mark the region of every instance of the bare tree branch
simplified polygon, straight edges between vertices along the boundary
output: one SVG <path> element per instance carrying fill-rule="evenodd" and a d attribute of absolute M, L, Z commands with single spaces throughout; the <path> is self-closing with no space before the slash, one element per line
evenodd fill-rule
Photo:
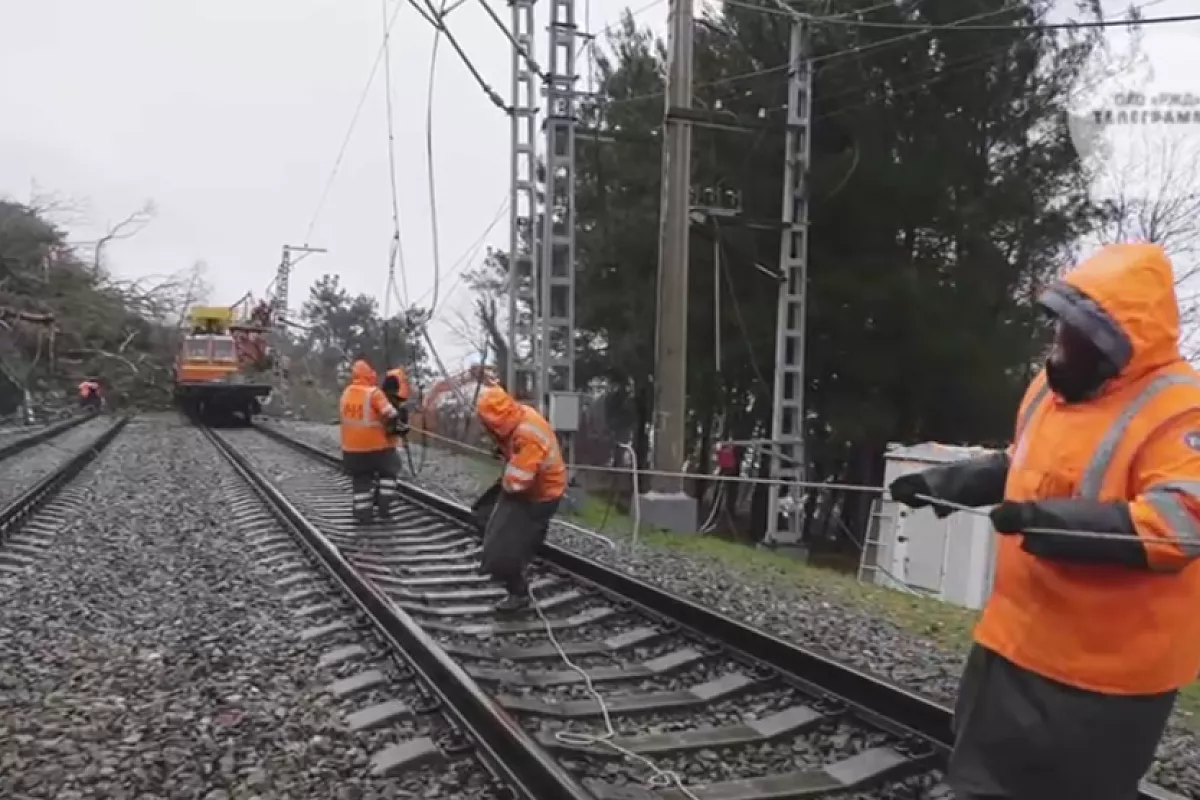
<path fill-rule="evenodd" d="M 106 233 L 98 239 L 95 246 L 93 264 L 93 272 L 99 273 L 102 265 L 102 252 L 105 245 L 112 241 L 127 239 L 143 231 L 153 218 L 156 212 L 156 208 L 153 200 L 147 200 L 140 208 L 130 214 L 115 225 L 109 227 Z"/>

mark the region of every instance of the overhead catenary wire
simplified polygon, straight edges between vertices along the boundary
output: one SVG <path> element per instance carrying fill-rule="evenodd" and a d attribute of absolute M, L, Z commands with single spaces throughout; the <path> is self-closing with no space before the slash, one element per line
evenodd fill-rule
<path fill-rule="evenodd" d="M 380 0 L 384 23 L 383 42 L 388 156 L 389 162 L 389 178 L 393 225 L 392 241 L 389 250 L 388 281 L 389 287 L 394 286 L 397 263 L 399 266 L 403 302 L 405 308 L 409 298 L 403 252 L 396 171 L 393 98 L 391 79 L 390 29 L 388 22 L 388 0 Z M 391 292 L 385 289 L 384 310 L 385 326 L 387 321 Z"/>
<path fill-rule="evenodd" d="M 970 29 L 961 26 L 969 23 L 1021 10 L 1024 6 L 1007 6 L 978 13 L 937 26 L 920 26 L 895 36 L 826 53 L 814 54 L 807 62 L 813 66 L 836 59 L 852 57 L 870 51 L 931 34 Z M 770 75 L 787 72 L 790 66 L 788 61 L 775 65 L 694 83 L 696 89 L 721 86 Z M 658 91 L 628 97 L 607 99 L 606 105 L 617 105 L 642 101 L 659 100 L 664 97 L 664 92 Z M 734 0 L 733 5 L 769 14 L 784 15 L 791 13 L 782 9 L 750 4 Z M 1037 31 L 1034 26 L 1024 26 L 1018 29 L 1011 26 L 994 26 L 1000 31 Z M 1134 9 L 1139 11 L 1161 3 L 1166 0 L 1148 0 Z M 1119 26 L 1132 27 L 1140 24 L 1140 20 L 1124 20 L 1119 22 Z"/>
<path fill-rule="evenodd" d="M 388 36 L 398 17 L 402 7 L 398 6 L 387 21 L 385 29 L 385 39 L 376 56 L 334 161 L 333 165 L 324 185 L 316 207 L 309 221 L 303 241 L 307 247 L 320 215 L 323 210 L 331 189 L 340 170 L 350 142 L 374 80 L 383 59 Z"/>
<path fill-rule="evenodd" d="M 1141 18 L 1134 12 L 1120 20 L 1088 20 L 1058 23 L 1038 23 L 1007 26 L 999 25 L 960 25 L 946 26 L 921 23 L 885 22 L 870 20 L 855 20 L 839 17 L 821 17 L 798 11 L 779 0 L 775 0 L 792 14 L 812 24 L 830 24 L 887 30 L 940 31 L 950 29 L 961 31 L 1008 33 L 1098 29 L 1200 22 L 1200 14 L 1188 14 Z"/>

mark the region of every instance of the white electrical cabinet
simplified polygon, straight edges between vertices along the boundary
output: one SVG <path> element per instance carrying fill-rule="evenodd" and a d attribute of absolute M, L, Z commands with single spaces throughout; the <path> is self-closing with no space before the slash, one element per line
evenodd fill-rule
<path fill-rule="evenodd" d="M 910 509 L 885 498 L 881 504 L 872 540 L 864 551 L 864 561 L 860 569 L 860 578 L 885 586 L 914 591 L 973 609 L 981 608 L 991 590 L 997 540 L 986 515 L 958 512 L 939 520 L 930 508 Z M 885 457 L 885 486 L 903 475 L 928 469 L 935 466 L 991 453 L 989 449 L 925 443 L 911 446 L 890 445 Z"/>

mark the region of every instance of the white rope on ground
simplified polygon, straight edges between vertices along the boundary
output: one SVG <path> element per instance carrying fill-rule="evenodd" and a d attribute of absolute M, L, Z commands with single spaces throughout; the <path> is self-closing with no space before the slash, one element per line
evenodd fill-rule
<path fill-rule="evenodd" d="M 699 800 L 698 796 L 685 785 L 681 776 L 674 771 L 662 769 L 650 759 L 621 746 L 616 743 L 617 732 L 612 722 L 611 713 L 602 694 L 596 689 L 588 672 L 573 662 L 553 632 L 553 626 L 540 606 L 531 586 L 528 594 L 534 608 L 544 626 L 547 636 L 563 663 L 572 671 L 580 675 L 587 691 L 597 703 L 604 721 L 604 733 L 596 734 L 561 731 L 555 733 L 555 739 L 565 745 L 582 747 L 604 746 L 619 754 L 626 760 L 641 764 L 652 773 L 643 782 L 649 789 L 667 789 L 673 787 L 690 800 Z"/>
<path fill-rule="evenodd" d="M 574 470 L 658 476 L 785 486 L 789 487 L 859 492 L 880 495 L 891 501 L 886 487 L 853 484 L 831 483 L 713 475 L 701 476 L 689 473 L 654 470 L 634 470 L 624 467 L 573 464 L 569 467 Z M 1170 535 L 1144 536 L 1133 534 L 1048 528 L 1029 528 L 1022 533 L 1049 534 L 1072 538 L 1178 544 L 1178 539 Z M 917 495 L 918 498 L 935 505 L 980 516 L 988 516 L 989 512 L 925 495 Z M 426 431 L 421 431 L 426 435 L 468 450 L 472 450 L 491 457 L 491 453 L 480 448 Z"/>

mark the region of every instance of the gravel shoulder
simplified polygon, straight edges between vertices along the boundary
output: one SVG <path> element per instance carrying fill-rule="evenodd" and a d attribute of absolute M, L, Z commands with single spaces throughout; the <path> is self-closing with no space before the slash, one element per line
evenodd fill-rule
<path fill-rule="evenodd" d="M 221 485 L 228 468 L 200 433 L 166 417 L 134 420 L 75 485 L 80 499 L 39 564 L 0 589 L 0 797 L 16 800 L 106 798 L 192 798 L 206 800 L 334 798 L 352 800 L 413 797 L 392 780 L 368 775 L 369 751 L 342 724 L 323 688 L 330 679 L 319 671 L 317 651 L 300 641 L 303 624 L 269 588 L 269 579 L 249 566 L 256 559 L 247 541 L 230 522 L 231 511 Z"/>
<path fill-rule="evenodd" d="M 88 446 L 115 422 L 115 418 L 101 418 L 88 421 L 49 440 L 35 445 L 0 462 L 0 508 L 16 499 L 19 495 Z M 21 436 L 5 442 L 17 441 Z"/>
<path fill-rule="evenodd" d="M 974 621 L 975 613 L 946 604 L 858 583 L 852 576 L 811 567 L 774 554 L 707 537 L 653 533 L 643 535 L 636 547 L 630 540 L 631 522 L 616 511 L 606 514 L 603 505 L 585 501 L 568 519 L 593 531 L 602 525 L 608 543 L 558 524 L 552 527 L 551 541 L 807 647 L 822 650 L 841 661 L 876 674 L 947 705 L 952 704 Z M 1200 800 L 1200 744 L 1194 732 L 1200 727 L 1200 686 L 1192 685 L 1181 700 L 1176 722 L 1159 747 L 1159 759 L 1147 778 L 1185 796 Z M 413 446 L 413 460 L 420 472 L 416 483 L 427 490 L 468 503 L 496 478 L 498 467 L 469 456 Z M 276 424 L 298 438 L 332 449 L 339 447 L 337 426 L 289 422 Z"/>

